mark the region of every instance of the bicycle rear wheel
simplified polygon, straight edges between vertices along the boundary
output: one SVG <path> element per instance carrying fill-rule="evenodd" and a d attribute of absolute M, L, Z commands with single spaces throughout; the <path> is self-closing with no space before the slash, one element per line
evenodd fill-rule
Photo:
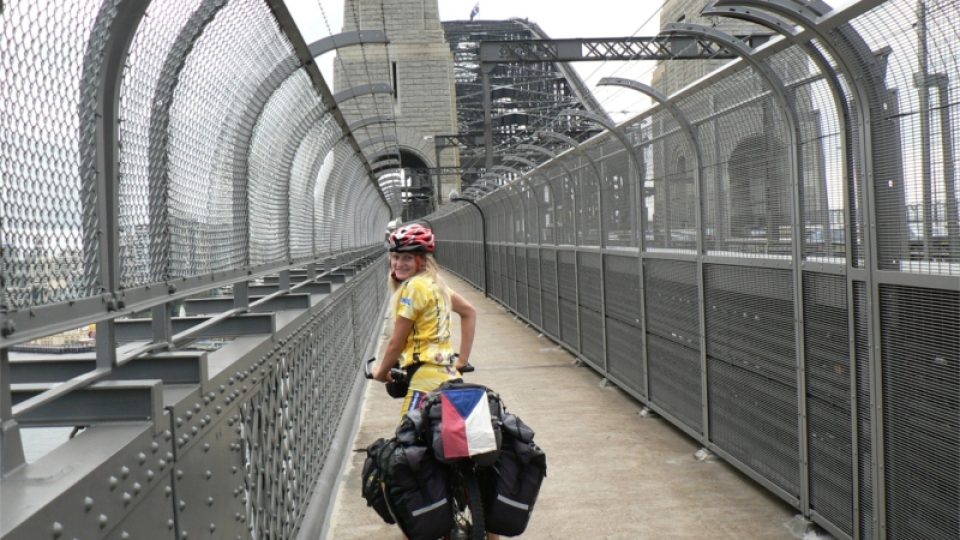
<path fill-rule="evenodd" d="M 464 481 L 467 494 L 467 505 L 470 511 L 471 519 L 471 523 L 470 534 L 471 540 L 486 540 L 486 535 L 482 497 L 478 478 L 474 472 L 470 471 L 464 475 Z"/>

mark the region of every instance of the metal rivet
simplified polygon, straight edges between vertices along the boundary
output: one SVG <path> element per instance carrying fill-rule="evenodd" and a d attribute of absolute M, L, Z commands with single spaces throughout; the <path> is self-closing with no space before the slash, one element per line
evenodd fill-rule
<path fill-rule="evenodd" d="M 155 476 L 155 474 L 153 470 L 152 469 L 148 469 L 146 473 L 146 478 L 147 476 L 148 481 L 152 481 L 152 480 Z"/>
<path fill-rule="evenodd" d="M 181 500 L 178 503 L 178 505 L 180 509 L 181 510 L 185 509 L 186 505 L 185 501 Z"/>
<path fill-rule="evenodd" d="M 133 491 L 136 495 L 137 494 L 141 491 L 142 487 L 142 485 L 138 482 L 134 482 L 132 486 Z"/>
<path fill-rule="evenodd" d="M 179 469 L 176 472 L 176 476 L 178 479 L 182 478 L 184 474 L 183 470 Z"/>
<path fill-rule="evenodd" d="M 142 452 L 138 454 L 138 460 L 141 465 L 144 464 L 147 458 L 146 454 Z"/>
<path fill-rule="evenodd" d="M 100 514 L 98 518 L 98 523 L 99 521 L 100 528 L 104 528 L 107 525 L 108 521 L 108 517 L 104 514 Z"/>
<path fill-rule="evenodd" d="M 117 486 L 119 482 L 119 480 L 114 476 L 110 476 L 108 482 L 110 490 L 114 490 Z"/>
<path fill-rule="evenodd" d="M 217 526 L 213 523 L 210 523 L 209 528 L 210 532 L 212 533 L 215 531 L 216 527 Z"/>
<path fill-rule="evenodd" d="M 59 538 L 62 534 L 64 529 L 62 524 L 58 522 L 54 522 L 52 525 L 51 530 L 54 538 Z"/>
<path fill-rule="evenodd" d="M 176 419 L 176 423 L 177 427 L 180 427 L 182 425 L 183 421 L 184 420 L 180 417 L 177 417 Z"/>
<path fill-rule="evenodd" d="M 197 426 L 193 426 L 191 427 L 191 431 L 195 436 L 199 431 L 199 427 Z"/>
<path fill-rule="evenodd" d="M 125 505 L 129 503 L 132 499 L 132 495 L 128 492 L 124 492 L 122 499 Z"/>
<path fill-rule="evenodd" d="M 238 467 L 236 466 L 232 466 L 231 468 L 231 472 L 234 474 L 236 474 L 238 471 Z"/>
<path fill-rule="evenodd" d="M 167 521 L 167 525 L 168 529 L 172 529 L 174 527 L 174 523 L 173 519 L 168 519 Z"/>
<path fill-rule="evenodd" d="M 84 498 L 83 503 L 85 510 L 88 511 L 92 508 L 94 504 L 94 500 L 90 497 L 89 496 Z"/>
<path fill-rule="evenodd" d="M 214 501 L 213 497 L 208 497 L 207 500 L 207 504 L 208 506 L 212 506 Z"/>
<path fill-rule="evenodd" d="M 164 431 L 164 439 L 167 441 L 171 440 L 172 436 L 172 434 L 169 430 L 165 430 L 167 431 Z"/>
<path fill-rule="evenodd" d="M 206 470 L 204 475 L 207 480 L 208 478 L 208 480 L 212 477 L 212 473 L 210 470 Z"/>
<path fill-rule="evenodd" d="M 169 497 L 172 493 L 172 487 L 168 485 L 166 487 L 165 485 L 164 491 L 165 495 Z"/>
<path fill-rule="evenodd" d="M 201 410 L 201 406 L 199 402 L 198 402 L 194 404 L 194 409 L 197 413 L 198 412 Z"/>
<path fill-rule="evenodd" d="M 152 442 L 151 445 L 151 449 L 152 453 L 156 453 L 157 452 L 159 448 L 159 444 L 156 442 Z"/>
<path fill-rule="evenodd" d="M 120 469 L 121 477 L 125 479 L 129 476 L 130 470 L 128 467 L 124 466 Z"/>
<path fill-rule="evenodd" d="M 187 419 L 188 420 L 192 418 L 193 416 L 193 412 L 189 410 L 187 410 L 184 415 Z"/>
<path fill-rule="evenodd" d="M 166 462 L 164 459 L 160 459 L 159 461 L 158 459 L 158 466 L 160 470 L 164 470 L 165 466 L 166 466 Z"/>
<path fill-rule="evenodd" d="M 121 539 L 124 540 L 128 540 L 131 538 L 130 534 L 126 531 L 122 531 L 121 535 Z"/>
<path fill-rule="evenodd" d="M 203 451 L 208 453 L 211 447 L 209 443 L 204 443 L 203 447 Z"/>
<path fill-rule="evenodd" d="M 170 451 L 166 452 L 165 457 L 168 461 L 172 461 L 174 456 L 173 456 L 172 452 L 168 452 Z"/>

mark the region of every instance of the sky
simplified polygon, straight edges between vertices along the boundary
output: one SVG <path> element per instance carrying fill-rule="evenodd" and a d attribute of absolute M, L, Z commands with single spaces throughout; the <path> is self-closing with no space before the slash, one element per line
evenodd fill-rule
<path fill-rule="evenodd" d="M 659 10 L 664 0 L 591 0 L 587 2 L 558 2 L 554 0 L 445 0 L 438 0 L 441 21 L 468 19 L 473 6 L 479 4 L 479 13 L 476 18 L 499 20 L 515 17 L 525 18 L 535 23 L 552 38 L 613 38 L 656 35 L 659 24 Z M 593 62 L 571 63 L 611 117 L 618 122 L 646 110 L 650 102 L 646 97 L 634 91 L 616 87 L 597 87 L 597 80 L 607 76 L 623 77 L 649 83 L 654 62 Z M 343 6 L 343 0 L 286 0 L 287 5 L 308 43 L 341 31 Z M 327 54 L 318 61 L 324 76 L 331 77 L 333 54 Z"/>

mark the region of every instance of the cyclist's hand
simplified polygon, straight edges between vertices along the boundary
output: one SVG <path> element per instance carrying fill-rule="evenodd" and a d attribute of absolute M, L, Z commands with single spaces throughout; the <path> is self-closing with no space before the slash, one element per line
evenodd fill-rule
<path fill-rule="evenodd" d="M 378 381 L 385 383 L 393 382 L 390 372 L 390 369 L 384 369 L 384 365 L 382 361 L 373 371 L 373 378 Z"/>

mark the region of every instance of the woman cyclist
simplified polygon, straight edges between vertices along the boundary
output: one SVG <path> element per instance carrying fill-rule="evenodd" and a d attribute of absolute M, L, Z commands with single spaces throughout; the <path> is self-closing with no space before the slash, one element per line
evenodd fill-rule
<path fill-rule="evenodd" d="M 389 235 L 390 267 L 389 281 L 393 291 L 394 326 L 382 360 L 371 374 L 377 381 L 392 382 L 390 370 L 398 365 L 407 371 L 410 382 L 401 410 L 401 418 L 407 411 L 419 408 L 428 394 L 447 381 L 460 378 L 459 370 L 468 363 L 476 329 L 476 310 L 467 300 L 447 287 L 439 275 L 439 268 L 432 254 L 435 250 L 435 239 L 431 230 L 418 223 L 394 229 Z M 454 352 L 450 329 L 450 310 L 460 315 L 461 324 L 459 357 Z M 499 540 L 499 535 L 488 533 L 487 540 Z"/>
<path fill-rule="evenodd" d="M 390 283 L 393 290 L 394 327 L 382 360 L 373 371 L 374 379 L 384 382 L 393 382 L 389 371 L 398 365 L 412 375 L 407 393 L 401 409 L 401 416 L 409 410 L 418 408 L 427 394 L 445 382 L 460 377 L 458 369 L 466 365 L 469 360 L 476 327 L 476 310 L 467 300 L 447 287 L 439 275 L 438 266 L 432 254 L 435 250 L 435 239 L 431 230 L 418 223 L 396 228 L 388 237 L 390 256 Z M 459 357 L 455 354 L 450 331 L 450 310 L 460 315 L 461 324 Z"/>

